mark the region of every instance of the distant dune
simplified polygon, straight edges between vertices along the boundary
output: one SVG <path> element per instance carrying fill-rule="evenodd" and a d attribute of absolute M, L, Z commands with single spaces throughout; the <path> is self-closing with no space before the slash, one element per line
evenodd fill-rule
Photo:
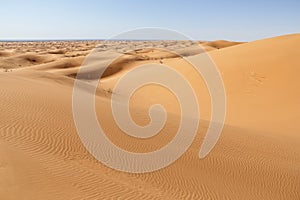
<path fill-rule="evenodd" d="M 157 150 L 169 142 L 178 128 L 180 119 L 180 109 L 174 95 L 160 86 L 147 86 L 135 93 L 130 103 L 130 110 L 133 118 L 140 126 L 149 123 L 148 109 L 154 102 L 163 104 L 169 115 L 165 126 L 159 134 L 147 140 L 142 140 L 127 136 L 114 123 L 110 106 L 111 90 L 122 75 L 139 65 L 152 62 L 169 65 L 183 74 L 191 84 L 200 100 L 201 118 L 196 138 L 187 152 L 173 164 L 159 171 L 143 174 L 127 174 L 110 169 L 93 158 L 83 146 L 77 134 L 72 113 L 72 95 L 74 79 L 79 68 L 85 58 L 100 42 L 96 42 L 10 43 L 0 46 L 0 180 L 0 199 L 10 200 L 29 199 L 187 199 L 281 199 L 300 200 L 300 126 L 296 123 L 300 118 L 300 85 L 299 72 L 300 57 L 298 48 L 300 43 L 300 33 L 245 43 L 222 41 L 201 43 L 218 67 L 225 84 L 227 99 L 227 116 L 222 136 L 213 150 L 205 159 L 198 159 L 198 153 L 207 129 L 211 113 L 210 99 L 204 82 L 190 65 L 176 54 L 160 50 L 149 50 L 146 43 L 140 44 L 141 50 L 128 53 L 114 62 L 108 69 L 99 86 L 99 91 L 95 97 L 95 103 L 98 119 L 105 130 L 112 134 L 106 136 L 117 145 L 129 151 L 142 152 Z M 169 45 L 182 51 L 185 55 L 191 57 L 203 53 L 189 48 L 187 43 L 176 42 L 171 44 L 161 41 L 161 46 Z M 124 43 L 120 48 L 130 48 L 131 43 Z M 102 66 L 86 68 L 92 71 Z"/>
<path fill-rule="evenodd" d="M 222 40 L 216 40 L 218 41 L 206 42 L 202 44 L 202 45 L 210 47 L 217 49 L 225 48 L 228 47 L 240 44 L 243 44 L 243 42 L 237 42 Z"/>

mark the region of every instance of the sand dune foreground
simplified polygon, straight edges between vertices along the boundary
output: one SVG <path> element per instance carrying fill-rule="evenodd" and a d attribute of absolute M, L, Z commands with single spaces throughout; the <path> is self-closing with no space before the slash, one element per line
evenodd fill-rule
<path fill-rule="evenodd" d="M 164 105 L 169 114 L 166 124 L 160 134 L 147 140 L 140 140 L 127 136 L 118 129 L 112 118 L 110 106 L 111 90 L 121 76 L 129 70 L 141 64 L 151 62 L 163 63 L 172 66 L 186 76 L 192 84 L 200 100 L 201 119 L 196 138 L 187 152 L 178 160 L 170 166 L 155 172 L 143 174 L 132 174 L 116 171 L 100 163 L 89 154 L 82 144 L 76 132 L 72 112 L 72 95 L 74 78 L 83 60 L 99 42 L 94 41 L 80 42 L 46 42 L 0 43 L 0 200 L 37 199 L 163 199 L 300 199 L 300 127 L 298 123 L 300 116 L 300 66 L 300 55 L 299 51 L 300 33 L 240 44 L 221 41 L 202 43 L 222 74 L 227 94 L 227 115 L 224 130 L 218 143 L 210 154 L 203 160 L 198 159 L 198 152 L 206 132 L 210 115 L 210 100 L 203 80 L 195 75 L 193 69 L 182 59 L 166 52 L 142 49 L 134 52 L 118 60 L 110 66 L 101 82 L 95 105 L 98 117 L 105 130 L 111 133 L 108 137 L 119 146 L 132 152 L 146 152 L 158 149 L 170 141 L 178 127 L 180 112 L 175 96 L 165 89 L 157 86 L 147 86 L 135 93 L 130 104 L 133 119 L 141 126 L 149 123 L 148 109 L 151 104 L 159 102 Z M 196 53 L 192 50 L 186 49 L 188 57 Z M 185 44 L 175 42 L 171 45 L 178 46 Z M 121 48 L 132 45 L 122 43 Z"/>

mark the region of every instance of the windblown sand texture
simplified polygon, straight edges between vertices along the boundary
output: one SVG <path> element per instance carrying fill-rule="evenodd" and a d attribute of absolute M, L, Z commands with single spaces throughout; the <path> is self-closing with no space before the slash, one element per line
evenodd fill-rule
<path fill-rule="evenodd" d="M 298 123 L 300 116 L 300 55 L 299 51 L 300 33 L 245 43 L 238 43 L 225 41 L 205 42 L 200 43 L 218 67 L 222 76 L 226 90 L 227 100 L 227 115 L 224 129 L 220 139 L 211 153 L 204 159 L 198 159 L 198 153 L 207 129 L 211 113 L 210 97 L 203 81 L 189 64 L 175 54 L 157 49 L 146 49 L 150 42 L 79 41 L 61 42 L 0 42 L 0 196 L 0 200 L 67 199 L 218 199 L 283 199 L 300 200 L 300 127 Z M 107 137 L 117 145 L 129 151 L 138 152 L 149 152 L 160 148 L 170 141 L 178 127 L 180 118 L 180 109 L 175 96 L 163 87 L 155 86 L 145 86 L 135 93 L 130 103 L 130 111 L 137 124 L 142 125 L 149 123 L 148 108 L 154 103 L 161 103 L 168 112 L 167 122 L 160 134 L 147 140 L 142 140 L 130 137 L 121 132 L 113 120 L 110 105 L 111 92 L 118 79 L 129 70 L 142 64 L 152 62 L 166 64 L 181 72 L 191 83 L 198 96 L 201 112 L 201 119 L 196 138 L 187 152 L 173 164 L 159 171 L 143 174 L 130 174 L 116 171 L 100 163 L 89 154 L 82 144 L 76 132 L 72 112 L 72 95 L 74 79 L 79 67 L 86 57 L 98 45 L 102 45 L 103 52 L 112 44 L 124 50 L 138 47 L 136 51 L 131 51 L 110 65 L 100 82 L 99 91 L 95 97 L 95 106 L 99 121 L 108 133 Z M 188 48 L 188 42 L 170 41 L 155 41 L 163 46 L 168 45 L 172 48 L 182 49 L 186 56 L 194 56 L 200 52 Z"/>

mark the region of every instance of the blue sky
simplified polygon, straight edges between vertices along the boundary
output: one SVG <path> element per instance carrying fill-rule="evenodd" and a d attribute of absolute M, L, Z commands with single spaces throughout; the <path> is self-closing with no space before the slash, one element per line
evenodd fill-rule
<path fill-rule="evenodd" d="M 76 39 L 108 38 L 119 33 L 124 31 L 141 27 L 159 27 L 177 30 L 195 39 L 208 40 L 225 39 L 239 41 L 248 41 L 280 35 L 300 32 L 300 0 L 266 0 L 262 1 L 258 0 L 247 1 L 197 0 L 153 0 L 149 1 L 137 0 L 72 0 L 54 0 L 50 1 L 34 0 L 7 0 L 0 2 L 0 40 L 11 39 Z"/>

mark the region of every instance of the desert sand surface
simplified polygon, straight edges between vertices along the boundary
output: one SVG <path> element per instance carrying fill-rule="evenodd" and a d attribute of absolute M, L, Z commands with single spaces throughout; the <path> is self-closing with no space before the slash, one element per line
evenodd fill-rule
<path fill-rule="evenodd" d="M 147 49 L 149 42 L 58 41 L 40 42 L 0 42 L 0 200 L 59 199 L 193 199 L 280 199 L 300 200 L 300 127 L 298 123 L 300 116 L 300 84 L 299 73 L 300 55 L 299 51 L 300 33 L 244 43 L 240 43 L 225 41 L 199 42 L 219 68 L 225 86 L 227 98 L 227 109 L 225 125 L 220 139 L 210 154 L 203 159 L 198 159 L 198 153 L 208 127 L 211 111 L 210 98 L 203 80 L 186 61 L 175 54 L 157 49 Z M 115 144 L 129 151 L 136 152 L 147 152 L 159 149 L 170 141 L 178 128 L 180 116 L 179 106 L 174 95 L 161 86 L 146 86 L 136 92 L 131 99 L 130 106 L 132 117 L 140 126 L 149 123 L 148 108 L 155 103 L 161 103 L 169 113 L 166 124 L 159 134 L 146 140 L 137 139 L 124 134 L 113 121 L 110 103 L 112 90 L 118 79 L 128 71 L 145 63 L 162 63 L 173 67 L 187 77 L 200 100 L 201 118 L 196 138 L 186 153 L 170 166 L 154 172 L 142 174 L 133 174 L 116 171 L 97 161 L 84 147 L 77 134 L 72 112 L 72 96 L 74 80 L 79 68 L 86 57 L 98 45 L 104 51 L 111 46 L 116 46 L 122 50 L 138 47 L 138 50 L 128 53 L 111 64 L 100 81 L 95 103 L 98 120 L 106 131 L 112 133 L 106 136 Z M 205 53 L 189 48 L 189 43 L 182 41 L 155 41 L 158 45 L 181 49 L 185 56 L 191 57 Z M 90 67 L 90 72 L 97 69 Z"/>

